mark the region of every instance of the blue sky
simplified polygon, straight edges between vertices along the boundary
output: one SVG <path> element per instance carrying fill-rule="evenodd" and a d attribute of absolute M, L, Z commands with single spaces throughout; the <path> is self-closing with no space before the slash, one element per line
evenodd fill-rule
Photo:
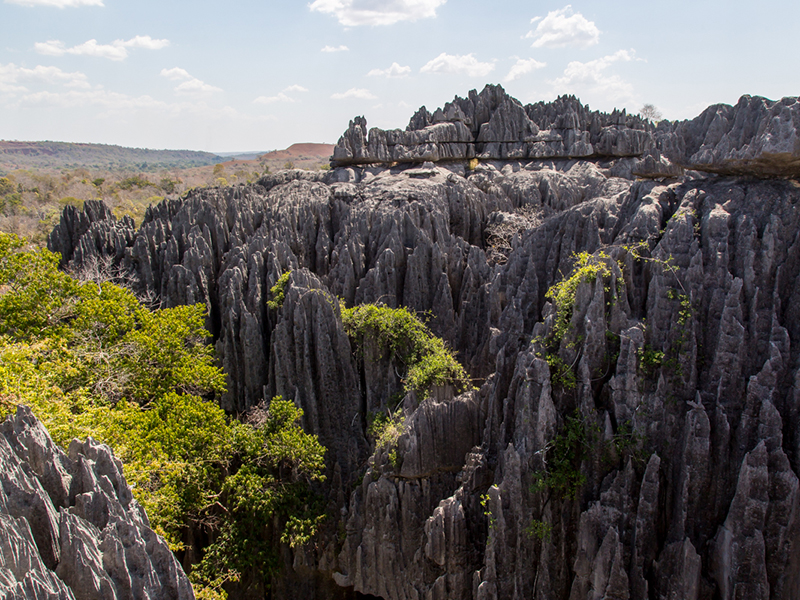
<path fill-rule="evenodd" d="M 295 142 L 335 142 L 353 116 L 365 115 L 370 126 L 403 128 L 419 105 L 432 109 L 489 83 L 499 83 L 523 103 L 552 99 L 561 94 L 574 93 L 593 108 L 639 110 L 644 102 L 655 104 L 667 119 L 693 118 L 709 103 L 735 103 L 743 93 L 774 98 L 800 94 L 800 63 L 797 58 L 800 3 L 795 0 L 661 2 L 605 0 L 563 2 L 503 0 L 315 0 L 308 1 L 230 0 L 224 3 L 201 0 L 1 0 L 0 11 L 0 139 L 94 142 L 138 147 L 230 151 L 281 149 Z"/>

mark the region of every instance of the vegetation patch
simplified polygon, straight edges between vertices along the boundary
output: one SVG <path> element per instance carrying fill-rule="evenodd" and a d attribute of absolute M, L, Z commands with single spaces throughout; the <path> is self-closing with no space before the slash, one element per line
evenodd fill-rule
<path fill-rule="evenodd" d="M 285 293 L 289 283 L 289 279 L 291 271 L 287 271 L 280 276 L 276 282 L 270 289 L 270 300 L 267 301 L 268 308 L 272 310 L 277 310 L 282 306 L 285 299 Z"/>
<path fill-rule="evenodd" d="M 375 442 L 375 449 L 387 449 L 390 463 L 395 470 L 399 469 L 401 462 L 396 446 L 399 439 L 406 431 L 406 420 L 402 409 L 397 409 L 394 414 L 381 412 L 370 415 L 367 431 L 367 437 Z"/>
<path fill-rule="evenodd" d="M 199 598 L 224 598 L 223 584 L 244 574 L 265 588 L 279 567 L 279 543 L 294 545 L 308 543 L 325 515 L 311 485 L 323 479 L 325 449 L 299 426 L 302 413 L 291 401 L 275 398 L 246 423 L 229 419 L 214 398 L 225 390 L 225 376 L 218 366 L 204 326 L 205 308 L 202 304 L 150 311 L 130 291 L 110 283 L 79 282 L 58 270 L 59 256 L 43 249 L 31 249 L 15 235 L 0 234 L 0 418 L 12 412 L 17 404 L 27 404 L 63 448 L 74 438 L 92 437 L 111 446 L 124 465 L 124 473 L 138 501 L 146 508 L 152 527 L 179 553 L 188 530 L 194 531 L 193 539 L 207 540 L 195 549 L 201 560 L 188 569 Z"/>
<path fill-rule="evenodd" d="M 570 276 L 551 286 L 544 296 L 553 302 L 556 310 L 556 316 L 552 335 L 555 342 L 559 344 L 568 331 L 573 314 L 577 289 L 582 282 L 594 282 L 598 276 L 605 278 L 611 276 L 611 257 L 602 251 L 594 255 L 584 251 L 575 255 L 575 265 Z"/>
<path fill-rule="evenodd" d="M 571 321 L 574 314 L 577 290 L 581 283 L 595 281 L 597 277 L 606 278 L 611 277 L 613 260 L 607 253 L 601 251 L 594 255 L 583 252 L 574 255 L 575 265 L 570 275 L 551 286 L 544 296 L 552 301 L 556 312 L 553 325 L 548 335 L 535 338 L 532 342 L 539 344 L 544 348 L 537 353 L 547 362 L 550 369 L 552 383 L 559 388 L 566 391 L 574 390 L 577 384 L 577 378 L 572 365 L 568 365 L 559 355 L 561 345 L 571 327 Z M 577 337 L 567 345 L 573 347 L 581 342 L 583 338 Z M 610 287 L 604 286 L 605 291 L 609 293 Z"/>
<path fill-rule="evenodd" d="M 527 536 L 545 542 L 550 542 L 551 540 L 553 527 L 551 523 L 538 519 L 533 519 L 524 530 Z"/>
<path fill-rule="evenodd" d="M 595 437 L 597 433 L 577 413 L 567 417 L 560 431 L 550 443 L 544 448 L 544 460 L 545 468 L 534 473 L 534 482 L 531 488 L 533 492 L 549 490 L 564 498 L 569 499 L 575 498 L 584 484 L 586 479 L 581 469 L 582 462 L 596 449 Z"/>
<path fill-rule="evenodd" d="M 544 356 L 545 360 L 550 368 L 551 380 L 554 385 L 558 386 L 567 391 L 573 390 L 577 384 L 577 379 L 572 367 L 557 355 L 548 353 Z"/>
<path fill-rule="evenodd" d="M 447 347 L 442 339 L 433 335 L 425 324 L 405 307 L 394 309 L 384 306 L 368 304 L 349 308 L 342 308 L 342 318 L 345 329 L 357 351 L 363 351 L 364 343 L 367 337 L 375 338 L 380 346 L 387 347 L 393 358 L 397 358 L 406 368 L 404 382 L 406 391 L 414 391 L 423 396 L 428 395 L 434 386 L 452 385 L 459 393 L 471 388 L 465 369 L 458 363 L 453 352 Z"/>
<path fill-rule="evenodd" d="M 653 375 L 658 368 L 663 364 L 665 355 L 663 351 L 658 351 L 648 345 L 646 345 L 636 351 L 640 367 L 643 372 L 648 375 Z"/>

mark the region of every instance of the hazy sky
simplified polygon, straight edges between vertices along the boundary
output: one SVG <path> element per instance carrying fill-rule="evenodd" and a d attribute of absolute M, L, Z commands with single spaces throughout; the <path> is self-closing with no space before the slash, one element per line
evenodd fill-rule
<path fill-rule="evenodd" d="M 743 93 L 774 98 L 800 94 L 800 62 L 797 58 L 800 3 L 796 0 L 658 2 L 611 0 L 561 2 L 508 0 L 281 0 L 229 0 L 225 2 L 166 0 L 1 0 L 0 11 L 0 139 L 94 142 L 140 147 L 230 151 L 281 149 L 295 142 L 335 142 L 353 116 L 365 115 L 370 126 L 403 128 L 421 104 L 431 109 L 489 83 L 500 83 L 522 103 L 553 99 L 559 94 L 574 93 L 593 108 L 639 110 L 644 102 L 654 103 L 667 119 L 691 118 L 712 102 L 735 103 Z"/>

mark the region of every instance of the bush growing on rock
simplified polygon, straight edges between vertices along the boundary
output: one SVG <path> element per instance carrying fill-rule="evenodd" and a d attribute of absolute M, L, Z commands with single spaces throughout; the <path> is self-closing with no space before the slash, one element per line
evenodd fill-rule
<path fill-rule="evenodd" d="M 342 318 L 345 329 L 357 348 L 363 347 L 365 336 L 373 336 L 407 367 L 404 380 L 406 392 L 414 391 L 423 396 L 429 394 L 434 386 L 452 385 L 458 392 L 468 390 L 470 385 L 466 372 L 456 359 L 452 351 L 447 348 L 443 340 L 433 335 L 425 324 L 405 307 L 395 309 L 385 306 L 369 304 L 342 309 Z"/>

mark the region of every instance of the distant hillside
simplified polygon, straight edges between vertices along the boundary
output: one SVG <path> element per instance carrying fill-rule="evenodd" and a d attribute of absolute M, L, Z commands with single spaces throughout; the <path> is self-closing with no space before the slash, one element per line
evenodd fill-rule
<path fill-rule="evenodd" d="M 154 171 L 163 169 L 186 168 L 210 165 L 224 161 L 222 157 L 211 153 L 185 150 L 157 150 L 121 147 L 113 145 L 55 142 L 21 142 L 0 140 L 0 173 L 8 172 L 19 169 L 52 169 L 75 168 L 110 169 L 128 169 L 140 171 Z"/>
<path fill-rule="evenodd" d="M 274 151 L 261 155 L 259 161 L 269 165 L 272 170 L 283 167 L 286 162 L 292 163 L 292 167 L 310 169 L 317 168 L 321 164 L 328 164 L 333 153 L 334 145 L 321 143 L 299 143 L 291 145 L 288 149 Z"/>
<path fill-rule="evenodd" d="M 234 152 L 218 152 L 217 155 L 224 158 L 226 160 L 256 160 L 260 156 L 269 151 L 260 151 Z"/>

